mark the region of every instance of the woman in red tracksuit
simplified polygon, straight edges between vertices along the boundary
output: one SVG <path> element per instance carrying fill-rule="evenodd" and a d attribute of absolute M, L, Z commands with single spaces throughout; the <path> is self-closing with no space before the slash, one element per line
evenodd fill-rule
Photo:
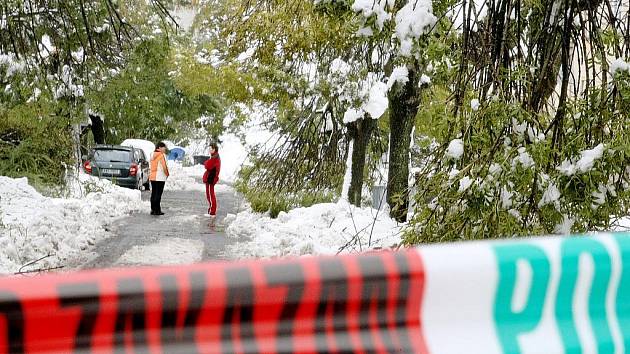
<path fill-rule="evenodd" d="M 211 157 L 205 161 L 204 165 L 206 170 L 203 177 L 203 181 L 206 186 L 206 195 L 209 205 L 208 213 L 210 217 L 216 217 L 217 203 L 214 189 L 214 185 L 218 182 L 221 164 L 221 161 L 218 152 L 218 147 L 216 143 L 210 143 L 210 151 Z"/>

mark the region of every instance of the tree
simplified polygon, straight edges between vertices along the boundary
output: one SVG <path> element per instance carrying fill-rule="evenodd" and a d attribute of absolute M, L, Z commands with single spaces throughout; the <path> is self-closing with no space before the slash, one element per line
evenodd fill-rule
<path fill-rule="evenodd" d="M 628 104 L 626 63 L 621 57 L 628 54 L 630 42 L 624 36 L 628 27 L 627 4 L 604 1 L 543 1 L 530 3 L 508 0 L 500 0 L 476 6 L 472 3 L 446 5 L 462 15 L 451 17 L 458 56 L 450 57 L 451 69 L 443 69 L 444 75 L 453 77 L 452 98 L 442 105 L 442 119 L 450 124 L 432 136 L 436 143 L 425 149 L 423 168 L 418 174 L 418 183 L 423 187 L 417 197 L 417 209 L 406 239 L 410 243 L 552 233 L 563 233 L 608 229 L 616 218 L 627 215 L 628 196 L 627 149 L 629 136 L 623 127 L 628 123 L 628 116 L 621 113 Z"/>
<path fill-rule="evenodd" d="M 349 143 L 349 133 L 354 139 L 367 134 L 364 149 L 355 149 L 353 166 L 361 169 L 353 174 L 353 193 L 359 196 L 351 199 L 359 204 L 365 161 L 365 151 L 372 129 L 363 129 L 364 123 L 353 123 L 345 130 L 342 120 L 345 111 L 352 104 L 360 104 L 356 96 L 361 85 L 360 71 L 366 67 L 364 49 L 351 46 L 355 23 L 352 18 L 327 16 L 326 11 L 305 0 L 294 3 L 279 3 L 272 1 L 247 2 L 246 1 L 207 2 L 197 20 L 199 35 L 209 42 L 207 62 L 216 62 L 220 71 L 237 69 L 242 78 L 245 73 L 251 74 L 251 80 L 246 80 L 251 92 L 247 97 L 233 97 L 237 101 L 269 106 L 275 113 L 267 124 L 278 131 L 280 139 L 272 149 L 257 151 L 255 170 L 250 176 L 251 183 L 270 190 L 291 193 L 303 191 L 326 192 L 340 188 L 343 174 L 343 164 Z M 342 93 L 336 85 L 345 85 L 350 89 Z"/>
<path fill-rule="evenodd" d="M 62 184 L 66 169 L 76 157 L 73 153 L 73 126 L 86 118 L 85 93 L 105 82 L 111 71 L 117 71 L 124 65 L 126 52 L 155 28 L 149 18 L 162 19 L 168 16 L 159 0 L 153 1 L 151 6 L 142 1 L 125 2 L 120 4 L 107 0 L 79 0 L 62 2 L 43 0 L 29 0 L 25 1 L 9 0 L 0 4 L 0 81 L 4 89 L 0 95 L 0 138 L 0 169 L 4 175 L 32 177 L 34 181 L 49 184 Z M 156 14 L 153 5 L 161 9 Z M 15 165 L 16 160 L 25 162 Z M 50 157 L 42 160 L 39 156 Z"/>

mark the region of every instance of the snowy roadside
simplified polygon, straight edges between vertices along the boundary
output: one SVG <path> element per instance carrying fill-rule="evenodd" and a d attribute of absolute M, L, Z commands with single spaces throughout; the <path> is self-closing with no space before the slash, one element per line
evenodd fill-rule
<path fill-rule="evenodd" d="M 333 254 L 365 251 L 373 249 L 386 248 L 400 244 L 403 225 L 390 218 L 386 211 L 369 208 L 358 208 L 345 201 L 317 204 L 307 208 L 296 208 L 286 213 L 282 211 L 276 219 L 250 210 L 234 215 L 230 215 L 226 221 L 229 225 L 226 230 L 227 236 L 247 240 L 230 247 L 230 253 L 240 258 L 250 258 Z"/>
<path fill-rule="evenodd" d="M 344 201 L 336 203 L 317 204 L 307 208 L 299 208 L 280 213 L 274 220 L 267 215 L 254 212 L 250 208 L 235 215 L 231 213 L 224 221 L 227 236 L 243 241 L 229 247 L 228 253 L 240 258 L 255 258 L 345 253 L 364 251 L 377 248 L 387 248 L 401 243 L 401 231 L 404 226 L 389 217 L 386 211 L 369 208 L 357 208 Z M 233 184 L 237 177 L 241 166 L 248 163 L 248 153 L 254 146 L 261 145 L 268 149 L 273 143 L 273 134 L 265 129 L 259 124 L 252 124 L 245 128 L 245 144 L 234 134 L 226 134 L 220 137 L 221 143 L 219 153 L 221 157 L 222 165 L 220 176 L 221 183 Z M 183 167 L 179 164 L 173 164 L 172 177 L 167 184 L 166 189 L 204 189 L 203 184 L 195 183 L 194 179 L 203 176 L 204 169 L 202 165 Z M 207 148 L 205 140 L 194 140 L 186 149 L 189 154 L 206 154 Z M 252 121 L 262 120 L 258 117 Z"/>
<path fill-rule="evenodd" d="M 74 259 L 97 242 L 111 235 L 106 226 L 120 217 L 148 208 L 148 203 L 141 201 L 140 191 L 123 188 L 113 185 L 108 180 L 101 180 L 80 173 L 78 179 L 70 184 L 70 196 L 66 198 L 55 198 L 43 196 L 30 185 L 25 177 L 16 179 L 0 176 L 0 250 L 0 274 L 9 274 L 37 269 L 46 269 L 64 266 L 67 261 Z M 29 266 L 21 267 L 33 261 L 38 261 Z"/>

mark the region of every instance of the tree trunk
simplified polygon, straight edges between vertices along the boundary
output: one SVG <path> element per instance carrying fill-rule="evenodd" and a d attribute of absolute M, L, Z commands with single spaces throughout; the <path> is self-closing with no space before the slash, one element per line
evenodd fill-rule
<path fill-rule="evenodd" d="M 396 84 L 390 91 L 389 96 L 390 142 L 388 179 L 387 186 L 387 202 L 390 207 L 390 216 L 400 222 L 406 221 L 409 199 L 408 188 L 409 166 L 409 158 L 411 135 L 419 105 L 419 92 L 417 76 L 418 66 L 414 65 L 408 65 L 409 79 L 405 85 Z"/>
<path fill-rule="evenodd" d="M 354 142 L 353 145 L 350 187 L 348 193 L 348 201 L 352 204 L 359 207 L 361 206 L 361 198 L 367 151 L 372 132 L 377 122 L 366 115 L 363 119 L 359 120 L 348 125 L 350 135 Z"/>
<path fill-rule="evenodd" d="M 91 128 L 95 144 L 104 144 L 105 142 L 105 135 L 103 121 L 100 116 L 90 114 L 89 117 L 91 121 Z"/>

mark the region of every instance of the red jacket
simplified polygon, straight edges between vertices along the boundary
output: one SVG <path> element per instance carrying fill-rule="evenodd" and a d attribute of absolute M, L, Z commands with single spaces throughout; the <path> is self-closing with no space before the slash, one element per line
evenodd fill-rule
<path fill-rule="evenodd" d="M 205 161 L 204 165 L 206 170 L 203 176 L 203 182 L 206 183 L 214 184 L 218 183 L 221 164 L 221 161 L 218 153 L 214 153 L 210 158 Z"/>

